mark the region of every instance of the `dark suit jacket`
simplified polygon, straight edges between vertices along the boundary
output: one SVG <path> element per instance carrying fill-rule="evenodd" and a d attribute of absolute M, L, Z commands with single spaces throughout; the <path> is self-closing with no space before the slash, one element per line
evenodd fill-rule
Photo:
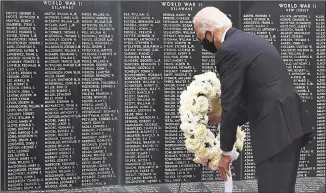
<path fill-rule="evenodd" d="M 250 136 L 255 163 L 258 164 L 267 159 L 275 155 L 290 144 L 294 140 L 304 136 L 305 141 L 304 145 L 312 139 L 313 129 L 308 123 L 307 118 L 308 114 L 304 108 L 303 103 L 295 88 L 284 63 L 275 47 L 266 40 L 258 36 L 232 28 L 227 31 L 224 42 L 220 46 L 216 54 L 216 63 L 221 82 L 222 96 L 221 94 L 222 109 L 220 134 L 220 146 L 223 151 L 231 151 L 236 139 L 236 130 L 238 125 L 242 125 L 249 121 L 250 129 Z"/>

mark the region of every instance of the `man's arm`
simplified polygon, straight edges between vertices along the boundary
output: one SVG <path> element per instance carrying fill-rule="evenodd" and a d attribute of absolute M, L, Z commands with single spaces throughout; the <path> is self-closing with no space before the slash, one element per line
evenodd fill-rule
<path fill-rule="evenodd" d="M 245 111 L 243 106 L 241 104 L 238 108 L 237 121 L 237 126 L 241 126 L 248 122 L 248 117 Z M 223 155 L 228 156 L 230 156 L 232 160 L 235 160 L 238 156 L 237 152 L 231 151 L 225 152 L 227 151 L 222 151 Z"/>
<path fill-rule="evenodd" d="M 243 104 L 240 104 L 237 111 L 238 112 L 237 119 L 237 124 L 238 126 L 242 126 L 243 125 L 249 121 L 247 114 L 243 106 L 241 105 Z"/>
<path fill-rule="evenodd" d="M 243 100 L 242 91 L 244 83 L 245 71 L 245 67 L 238 55 L 229 51 L 219 50 L 217 54 L 219 69 L 221 85 L 221 96 L 222 112 L 221 116 L 220 137 L 220 147 L 223 152 L 228 152 L 232 151 L 236 138 L 237 127 L 238 125 L 247 121 L 247 117 L 243 115 L 242 111 L 240 107 L 240 102 Z"/>

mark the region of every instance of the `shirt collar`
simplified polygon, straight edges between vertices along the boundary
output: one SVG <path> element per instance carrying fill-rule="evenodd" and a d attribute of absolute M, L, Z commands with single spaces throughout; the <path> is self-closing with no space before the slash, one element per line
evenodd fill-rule
<path fill-rule="evenodd" d="M 227 31 L 232 27 L 227 28 L 224 32 L 221 40 L 221 44 L 222 43 L 224 42 Z"/>

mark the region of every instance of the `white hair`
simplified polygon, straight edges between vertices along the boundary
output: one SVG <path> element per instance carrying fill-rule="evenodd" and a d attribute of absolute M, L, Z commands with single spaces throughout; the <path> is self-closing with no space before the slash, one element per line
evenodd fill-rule
<path fill-rule="evenodd" d="M 226 14 L 225 14 L 217 8 L 215 7 L 206 7 L 202 9 L 194 16 L 193 21 L 193 23 L 198 22 L 200 25 L 201 23 L 201 30 L 203 31 L 207 31 L 212 30 L 213 27 L 219 29 L 221 29 L 225 27 L 226 26 L 232 26 L 232 22 L 231 21 L 227 16 Z"/>

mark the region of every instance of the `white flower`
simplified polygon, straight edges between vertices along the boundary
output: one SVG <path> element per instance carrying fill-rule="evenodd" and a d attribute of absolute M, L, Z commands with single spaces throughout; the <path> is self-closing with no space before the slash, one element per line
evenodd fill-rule
<path fill-rule="evenodd" d="M 210 130 L 208 130 L 207 136 L 211 138 L 215 138 L 215 137 L 214 133 Z"/>
<path fill-rule="evenodd" d="M 217 94 L 219 94 L 220 96 L 221 92 L 221 87 L 220 82 L 217 78 L 214 82 L 214 80 L 212 81 L 212 85 Z"/>
<path fill-rule="evenodd" d="M 204 92 L 202 93 L 206 95 L 206 97 L 208 97 L 210 99 L 217 94 L 216 91 L 218 90 L 214 89 L 214 88 L 208 81 L 204 81 L 204 82 L 197 83 L 203 88 Z"/>
<path fill-rule="evenodd" d="M 237 130 L 236 139 L 235 146 L 234 144 L 235 148 L 236 148 L 240 151 L 242 151 L 244 144 L 245 133 L 242 129 L 241 131 L 241 127 L 238 127 Z"/>
<path fill-rule="evenodd" d="M 204 141 L 205 146 L 206 144 L 210 145 L 206 148 L 212 148 L 214 145 L 214 138 L 207 136 L 206 137 Z M 208 129 L 207 131 L 209 131 Z"/>
<path fill-rule="evenodd" d="M 209 99 L 211 99 L 217 95 L 217 89 L 213 89 L 215 88 L 213 87 L 209 84 L 210 85 L 206 87 L 207 92 L 206 95 Z"/>
<path fill-rule="evenodd" d="M 196 124 L 196 129 L 194 134 L 195 138 L 202 142 L 203 141 L 204 141 L 207 136 L 208 129 L 207 131 L 206 125 L 202 124 Z"/>
<path fill-rule="evenodd" d="M 201 81 L 203 80 L 205 76 L 204 75 L 205 73 L 197 75 L 194 76 L 194 80 Z"/>
<path fill-rule="evenodd" d="M 195 163 L 203 165 L 207 165 L 208 159 L 202 159 L 195 157 L 193 160 Z"/>
<path fill-rule="evenodd" d="M 243 141 L 241 141 L 237 139 L 234 146 L 236 146 L 234 147 L 240 151 L 244 150 L 243 149 L 244 144 Z"/>
<path fill-rule="evenodd" d="M 194 77 L 195 81 L 205 82 L 209 82 L 211 84 L 215 86 L 219 86 L 221 84 L 219 84 L 220 82 L 216 75 L 216 73 L 212 72 L 207 72 L 199 75 L 195 75 Z"/>
<path fill-rule="evenodd" d="M 208 110 L 209 104 L 209 102 L 207 98 L 203 96 L 201 96 L 197 97 L 194 101 L 194 105 L 191 108 L 192 112 L 201 112 L 206 114 Z"/>
<path fill-rule="evenodd" d="M 183 134 L 185 138 L 186 139 L 190 139 L 194 138 L 194 135 L 193 135 L 189 133 L 184 132 Z"/>
<path fill-rule="evenodd" d="M 183 132 L 188 133 L 193 135 L 194 134 L 196 129 L 196 125 L 193 123 L 186 122 L 182 122 L 182 125 L 181 123 L 180 128 Z"/>
<path fill-rule="evenodd" d="M 199 123 L 201 119 L 202 115 L 200 114 L 197 114 L 193 115 L 192 119 L 191 117 L 192 122 L 197 123 Z"/>
<path fill-rule="evenodd" d="M 196 95 L 192 95 L 191 93 L 187 91 L 183 91 L 180 97 L 180 103 L 181 105 L 185 103 L 185 102 L 193 99 L 197 97 Z"/>
<path fill-rule="evenodd" d="M 207 114 L 205 114 L 197 117 L 200 119 L 198 119 L 198 123 L 205 124 L 205 126 L 208 122 L 208 118 Z"/>
<path fill-rule="evenodd" d="M 181 100 L 192 97 L 194 96 L 192 95 L 191 94 L 189 91 L 185 90 L 181 93 L 180 98 Z"/>
<path fill-rule="evenodd" d="M 190 111 L 182 111 L 180 112 L 181 122 L 185 122 L 194 123 L 200 122 L 202 116 L 201 115 L 199 116 L 200 115 L 195 115 Z"/>
<path fill-rule="evenodd" d="M 217 78 L 216 73 L 212 72 L 205 72 L 204 74 L 207 78 L 208 76 L 208 79 Z"/>
<path fill-rule="evenodd" d="M 200 141 L 199 141 L 195 138 L 191 139 L 193 138 L 187 138 L 185 142 L 187 150 L 192 153 L 196 153 L 194 152 L 199 148 L 201 144 Z"/>
<path fill-rule="evenodd" d="M 195 78 L 195 85 L 196 85 L 203 88 L 204 91 L 201 91 L 202 94 L 204 94 L 210 99 L 220 92 L 220 82 L 216 76 L 216 74 L 212 72 L 208 72 L 203 74 L 197 75 L 193 78 Z"/>
<path fill-rule="evenodd" d="M 187 111 L 194 105 L 196 97 L 191 95 L 190 95 L 186 97 L 181 99 L 180 102 L 180 107 L 179 112 L 182 111 Z"/>
<path fill-rule="evenodd" d="M 196 149 L 195 153 L 195 157 L 199 158 L 200 159 L 204 159 L 204 160 L 209 158 L 210 156 L 209 157 L 210 151 L 209 152 L 208 148 L 205 147 L 204 144 L 202 144 Z"/>
<path fill-rule="evenodd" d="M 206 73 L 201 73 L 203 74 L 195 75 L 194 77 L 194 81 L 197 82 L 206 82 L 210 79 L 208 78 L 210 77 L 206 76 Z"/>
<path fill-rule="evenodd" d="M 188 91 L 191 95 L 198 96 L 200 94 L 205 94 L 202 92 L 205 92 L 204 88 L 199 85 L 197 84 L 199 83 L 193 82 L 187 87 L 187 93 Z"/>
<path fill-rule="evenodd" d="M 213 146 L 211 150 L 211 158 L 214 159 L 215 157 L 219 157 L 222 153 L 222 149 L 221 151 L 220 146 L 218 143 L 217 145 Z"/>
<path fill-rule="evenodd" d="M 207 72 L 194 76 L 194 79 L 186 90 L 181 93 L 180 98 L 180 104 L 179 111 L 181 122 L 180 128 L 183 132 L 185 139 L 185 143 L 187 150 L 195 154 L 194 162 L 198 164 L 207 165 L 212 170 L 218 170 L 218 163 L 222 154 L 220 147 L 220 133 L 216 137 L 214 133 L 207 128 L 208 120 L 207 112 L 213 108 L 221 111 L 220 97 L 221 95 L 221 86 L 219 80 L 214 72 Z M 245 134 L 239 127 L 237 133 L 237 139 L 233 147 L 242 150 Z M 219 132 L 220 124 L 217 129 Z"/>
<path fill-rule="evenodd" d="M 219 89 L 220 87 L 220 82 L 215 73 L 211 72 L 208 72 L 204 74 L 208 77 L 208 78 L 212 84 L 212 86 Z"/>
<path fill-rule="evenodd" d="M 238 127 L 237 130 L 237 135 L 236 133 L 237 138 L 238 138 L 242 141 L 245 137 L 245 132 L 240 128 L 242 127 Z"/>
<path fill-rule="evenodd" d="M 220 157 L 221 156 L 217 157 L 210 161 L 208 165 L 209 169 L 214 171 L 218 170 L 219 160 L 220 162 Z"/>
<path fill-rule="evenodd" d="M 220 146 L 220 137 L 218 134 L 214 139 L 214 145 L 216 145 Z"/>
<path fill-rule="evenodd" d="M 212 151 L 214 147 L 214 138 L 206 137 L 204 140 L 204 141 L 200 146 L 195 153 L 195 155 L 197 158 L 204 159 L 211 159 L 215 158 L 212 155 Z"/>
<path fill-rule="evenodd" d="M 191 111 L 180 111 L 179 114 L 180 112 L 180 116 L 181 122 L 191 122 L 193 116 Z"/>

